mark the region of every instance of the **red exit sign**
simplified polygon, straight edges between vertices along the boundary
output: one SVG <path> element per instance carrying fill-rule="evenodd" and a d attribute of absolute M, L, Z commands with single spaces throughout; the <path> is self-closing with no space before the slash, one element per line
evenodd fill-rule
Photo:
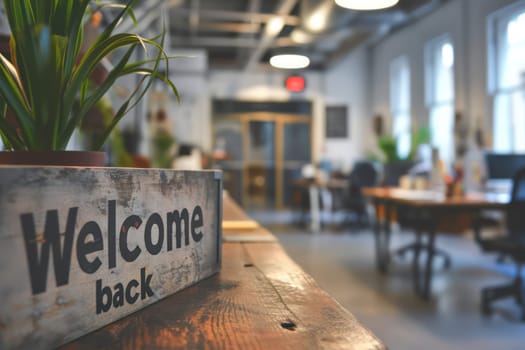
<path fill-rule="evenodd" d="M 303 76 L 297 75 L 291 75 L 286 78 L 285 82 L 285 86 L 288 91 L 293 92 L 300 92 L 304 91 L 306 83 L 305 79 Z"/>

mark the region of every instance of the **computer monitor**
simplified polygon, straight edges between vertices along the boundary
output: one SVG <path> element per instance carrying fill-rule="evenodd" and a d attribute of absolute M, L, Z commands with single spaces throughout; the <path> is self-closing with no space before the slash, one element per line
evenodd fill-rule
<path fill-rule="evenodd" d="M 488 180 L 501 180 L 512 179 L 515 173 L 520 169 L 525 167 L 525 154 L 514 154 L 492 153 L 486 153 L 485 158 L 487 169 L 487 176 Z"/>

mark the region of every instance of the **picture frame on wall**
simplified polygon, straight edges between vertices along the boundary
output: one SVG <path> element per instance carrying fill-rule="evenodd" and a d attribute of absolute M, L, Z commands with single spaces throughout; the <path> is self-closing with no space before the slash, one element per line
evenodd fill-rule
<path fill-rule="evenodd" d="M 337 105 L 335 106 L 326 106 L 325 132 L 326 139 L 337 139 L 348 138 L 349 134 L 349 108 L 344 105 Z"/>

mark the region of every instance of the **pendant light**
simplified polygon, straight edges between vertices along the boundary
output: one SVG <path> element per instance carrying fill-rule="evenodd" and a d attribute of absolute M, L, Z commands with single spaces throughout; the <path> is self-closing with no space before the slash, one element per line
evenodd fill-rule
<path fill-rule="evenodd" d="M 354 10 L 375 10 L 384 9 L 396 5 L 400 0 L 335 0 L 336 4 L 342 7 Z"/>
<path fill-rule="evenodd" d="M 300 69 L 308 67 L 310 63 L 310 59 L 306 56 L 299 54 L 278 54 L 270 57 L 270 65 L 276 68 L 285 69 Z"/>

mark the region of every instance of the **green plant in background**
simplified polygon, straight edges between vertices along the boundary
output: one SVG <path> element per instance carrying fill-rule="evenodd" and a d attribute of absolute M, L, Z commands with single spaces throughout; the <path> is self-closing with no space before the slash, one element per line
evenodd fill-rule
<path fill-rule="evenodd" d="M 117 128 L 115 128 L 112 133 L 110 138 L 111 146 L 111 151 L 113 155 L 112 162 L 113 166 L 122 167 L 137 167 L 137 165 L 133 159 L 131 155 L 127 150 L 125 146 L 123 137 L 121 131 Z"/>
<path fill-rule="evenodd" d="M 416 156 L 419 146 L 425 144 L 430 144 L 431 140 L 431 133 L 429 128 L 425 126 L 426 127 L 422 127 L 418 128 L 416 132 L 412 134 L 411 139 L 411 148 L 408 159 L 413 160 Z"/>
<path fill-rule="evenodd" d="M 163 62 L 167 73 L 168 58 L 162 47 L 164 35 L 160 35 L 160 42 L 129 33 L 115 33 L 118 23 L 127 16 L 135 21 L 132 9 L 138 0 L 129 0 L 122 4 L 96 2 L 97 6 L 90 6 L 91 0 L 3 0 L 11 31 L 11 61 L 0 54 L 0 133 L 8 150 L 61 150 L 65 149 L 76 127 L 80 125 L 88 111 L 97 103 L 119 78 L 130 75 L 141 76 L 139 83 L 116 112 L 94 145 L 94 149 L 100 149 L 119 120 L 140 101 L 155 78 L 164 81 L 178 97 L 176 88 L 166 75 L 158 70 Z M 84 24 L 89 15 L 105 7 L 117 9 L 118 13 L 86 51 L 81 53 Z M 103 59 L 118 50 L 123 52 L 100 86 L 89 88 L 90 76 Z M 153 58 L 134 62 L 129 62 L 136 49 L 147 49 L 147 53 L 153 52 Z"/>
<path fill-rule="evenodd" d="M 384 162 L 388 163 L 401 160 L 414 160 L 418 149 L 420 145 L 425 144 L 430 144 L 431 140 L 431 135 L 429 127 L 419 127 L 416 132 L 412 133 L 411 138 L 411 147 L 409 155 L 404 159 L 399 156 L 397 152 L 397 138 L 390 136 L 381 136 L 378 140 L 378 147 L 382 152 L 384 156 Z"/>
<path fill-rule="evenodd" d="M 385 163 L 389 163 L 400 159 L 397 154 L 397 142 L 396 137 L 384 135 L 386 136 L 381 136 L 378 140 L 378 146 L 379 148 L 382 152 L 384 156 L 384 161 Z"/>
<path fill-rule="evenodd" d="M 106 97 L 100 99 L 87 114 L 79 128 L 83 148 L 92 148 L 93 143 L 100 139 L 103 133 L 114 118 L 114 111 L 108 98 Z M 119 167 L 136 167 L 131 155 L 126 149 L 124 142 L 122 133 L 116 125 L 113 129 L 109 138 L 109 143 L 111 150 L 111 165 Z"/>
<path fill-rule="evenodd" d="M 152 163 L 154 167 L 163 168 L 171 168 L 173 160 L 174 155 L 172 151 L 175 144 L 175 139 L 169 132 L 164 129 L 158 129 L 155 133 L 152 140 Z"/>

